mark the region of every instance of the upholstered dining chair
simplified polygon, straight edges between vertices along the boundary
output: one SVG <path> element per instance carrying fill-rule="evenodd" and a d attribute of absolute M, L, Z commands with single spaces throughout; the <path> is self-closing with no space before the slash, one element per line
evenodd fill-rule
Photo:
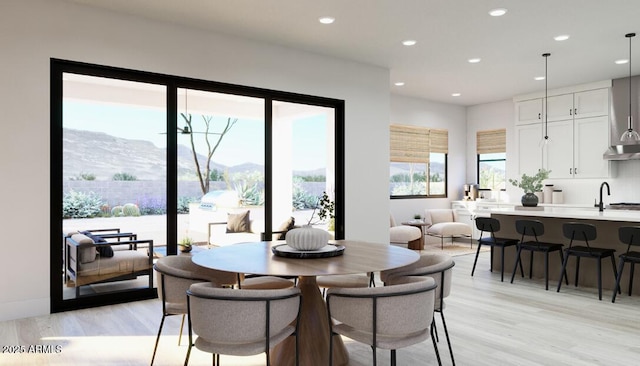
<path fill-rule="evenodd" d="M 159 258 L 154 266 L 158 278 L 157 280 L 159 292 L 159 296 L 162 302 L 162 316 L 154 348 L 151 365 L 153 365 L 166 316 L 178 315 L 182 315 L 178 344 L 180 345 L 185 316 L 188 312 L 187 305 L 187 297 L 186 292 L 191 284 L 201 282 L 212 282 L 217 286 L 228 285 L 230 286 L 236 284 L 237 276 L 235 273 L 208 269 L 197 265 L 193 263 L 190 256 L 182 255 L 175 255 Z"/>
<path fill-rule="evenodd" d="M 323 289 L 323 296 L 326 292 L 326 289 L 333 288 L 358 288 L 375 287 L 375 278 L 373 271 L 365 274 L 350 274 L 344 275 L 322 276 L 317 276 L 317 286 Z"/>
<path fill-rule="evenodd" d="M 266 353 L 266 364 L 270 365 L 270 349 L 291 336 L 295 336 L 296 352 L 295 359 L 298 366 L 298 341 L 297 332 L 301 298 L 300 290 L 296 288 L 273 290 L 238 290 L 218 288 L 212 283 L 199 283 L 191 286 L 187 292 L 188 298 L 188 320 L 189 346 L 184 365 L 188 365 L 189 357 L 193 346 L 202 351 L 212 353 L 214 364 L 219 364 L 220 355 L 248 356 L 262 353 Z M 194 343 L 194 332 L 197 336 Z"/>
<path fill-rule="evenodd" d="M 437 286 L 436 290 L 434 311 L 440 313 L 441 318 L 452 362 L 455 366 L 455 361 L 449 336 L 444 314 L 444 310 L 445 306 L 444 299 L 450 295 L 452 282 L 452 271 L 455 263 L 450 255 L 442 253 L 431 253 L 423 252 L 418 261 L 409 265 L 389 270 L 381 271 L 380 277 L 386 286 L 406 282 L 405 276 L 425 276 L 433 278 Z M 437 330 L 434 318 L 434 325 L 436 340 L 438 340 Z"/>
<path fill-rule="evenodd" d="M 330 366 L 333 360 L 333 335 L 342 335 L 357 341 L 371 346 L 373 353 L 373 366 L 377 365 L 376 348 L 390 349 L 391 365 L 396 365 L 396 349 L 402 348 L 423 342 L 431 337 L 438 363 L 441 366 L 437 345 L 433 336 L 434 331 L 432 325 L 434 309 L 436 284 L 434 278 L 424 277 L 404 277 L 403 282 L 396 285 L 370 288 L 332 288 L 327 291 L 326 297 L 327 309 L 330 327 Z"/>

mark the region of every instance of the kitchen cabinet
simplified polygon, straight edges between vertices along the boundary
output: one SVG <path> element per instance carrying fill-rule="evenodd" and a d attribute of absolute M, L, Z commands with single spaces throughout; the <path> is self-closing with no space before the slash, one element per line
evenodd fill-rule
<path fill-rule="evenodd" d="M 538 123 L 542 121 L 542 117 L 543 107 L 542 99 L 538 98 L 534 99 L 516 102 L 516 112 L 515 110 L 516 118 L 516 125 Z"/>
<path fill-rule="evenodd" d="M 552 96 L 548 97 L 547 102 L 548 115 L 547 116 L 549 122 L 555 121 L 566 120 L 577 118 L 585 118 L 608 115 L 609 113 L 609 88 L 598 89 Z"/>
<path fill-rule="evenodd" d="M 543 159 L 542 149 L 540 143 L 543 137 L 543 127 L 541 123 L 534 123 L 536 124 L 520 125 L 516 126 L 515 128 L 518 153 L 518 177 L 523 174 L 532 175 L 536 174 L 538 170 L 542 167 Z"/>
<path fill-rule="evenodd" d="M 602 158 L 602 152 L 608 148 L 609 142 L 609 126 L 608 116 L 578 118 L 548 123 L 548 133 L 552 142 L 543 148 L 543 168 L 551 170 L 549 178 L 553 179 L 562 178 L 606 178 L 611 177 L 610 162 Z"/>

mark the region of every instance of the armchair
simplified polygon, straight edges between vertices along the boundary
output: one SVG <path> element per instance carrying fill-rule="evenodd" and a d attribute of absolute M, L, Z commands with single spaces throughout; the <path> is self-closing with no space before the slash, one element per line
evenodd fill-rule
<path fill-rule="evenodd" d="M 444 238 L 449 236 L 452 240 L 456 237 L 462 237 L 469 238 L 471 246 L 472 244 L 472 228 L 467 224 L 460 222 L 456 222 L 457 215 L 454 209 L 426 209 L 424 221 L 428 225 L 426 232 L 427 235 L 441 238 L 441 247 L 443 250 L 444 244 Z"/>

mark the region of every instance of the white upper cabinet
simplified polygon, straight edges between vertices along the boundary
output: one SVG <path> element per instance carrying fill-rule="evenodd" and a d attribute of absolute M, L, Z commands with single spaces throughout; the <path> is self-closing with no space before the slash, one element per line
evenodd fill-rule
<path fill-rule="evenodd" d="M 542 99 L 538 98 L 534 99 L 522 101 L 516 103 L 516 125 L 530 124 L 534 123 L 538 123 L 542 121 Z"/>
<path fill-rule="evenodd" d="M 607 88 L 599 89 L 576 93 L 574 95 L 574 114 L 575 118 L 585 118 L 601 116 L 608 116 L 610 107 L 610 95 L 608 87 Z"/>
<path fill-rule="evenodd" d="M 535 175 L 542 166 L 542 150 L 540 146 L 541 139 L 543 138 L 542 123 L 534 123 L 536 124 L 519 125 L 515 127 L 518 153 L 518 178 L 523 174 L 531 175 Z"/>
<path fill-rule="evenodd" d="M 557 121 L 571 119 L 573 118 L 574 102 L 574 95 L 573 93 L 567 94 L 548 97 L 547 102 L 547 106 L 548 112 L 547 117 L 549 122 L 553 121 Z"/>

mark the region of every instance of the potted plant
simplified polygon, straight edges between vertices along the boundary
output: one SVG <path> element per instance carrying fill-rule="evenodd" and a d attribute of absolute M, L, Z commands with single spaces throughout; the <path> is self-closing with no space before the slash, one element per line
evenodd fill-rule
<path fill-rule="evenodd" d="M 533 207 L 537 206 L 538 202 L 538 197 L 533 193 L 541 190 L 543 186 L 542 181 L 549 177 L 550 170 L 543 169 L 539 169 L 535 175 L 531 176 L 523 174 L 520 180 L 508 179 L 511 184 L 524 190 L 525 194 L 521 197 L 521 202 L 523 206 Z"/>
<path fill-rule="evenodd" d="M 191 238 L 188 236 L 184 236 L 178 244 L 179 247 L 181 252 L 189 252 L 192 250 L 193 242 Z"/>

